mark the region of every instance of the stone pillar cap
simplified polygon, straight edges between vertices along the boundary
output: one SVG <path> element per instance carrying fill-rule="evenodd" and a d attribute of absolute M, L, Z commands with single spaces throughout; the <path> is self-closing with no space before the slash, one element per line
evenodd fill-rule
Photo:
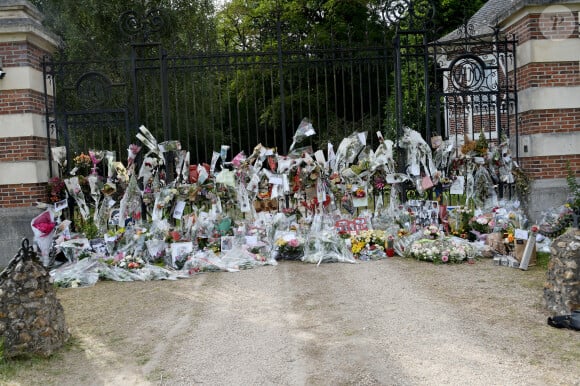
<path fill-rule="evenodd" d="M 43 15 L 34 5 L 27 0 L 1 0 L 0 5 L 0 42 L 14 41 L 16 36 L 25 36 L 25 39 L 30 41 L 49 52 L 53 52 L 56 48 L 62 44 L 61 39 L 42 25 Z"/>

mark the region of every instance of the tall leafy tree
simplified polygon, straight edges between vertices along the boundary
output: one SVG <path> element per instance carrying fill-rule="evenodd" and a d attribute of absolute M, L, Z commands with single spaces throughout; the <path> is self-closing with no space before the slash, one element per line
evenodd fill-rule
<path fill-rule="evenodd" d="M 30 0 L 45 16 L 44 24 L 59 36 L 64 42 L 64 48 L 60 53 L 61 59 L 87 59 L 118 58 L 128 55 L 127 43 L 131 41 L 131 36 L 124 34 L 121 25 L 128 11 L 133 11 L 139 21 L 146 23 L 162 21 L 163 27 L 159 34 L 151 37 L 167 46 L 180 50 L 204 50 L 215 45 L 215 27 L 214 20 L 215 8 L 212 0 L 74 0 Z M 163 9 L 162 13 L 158 15 L 154 13 L 149 16 L 158 16 L 162 19 L 147 18 L 148 12 L 155 9 Z"/>
<path fill-rule="evenodd" d="M 229 48 L 239 47 L 245 49 L 270 47 L 277 44 L 277 33 L 280 32 L 280 40 L 285 48 L 310 46 L 315 47 L 361 43 L 369 43 L 373 38 L 382 43 L 382 32 L 382 26 L 377 23 L 377 16 L 371 13 L 367 0 L 264 0 L 260 1 L 244 0 L 231 0 L 218 14 L 218 30 Z"/>

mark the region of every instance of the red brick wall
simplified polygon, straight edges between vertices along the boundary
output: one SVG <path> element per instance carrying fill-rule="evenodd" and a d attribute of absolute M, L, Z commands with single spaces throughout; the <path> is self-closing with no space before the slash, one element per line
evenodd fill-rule
<path fill-rule="evenodd" d="M 27 137 L 16 137 L 0 138 L 0 168 L 3 162 L 30 162 L 41 161 L 48 162 L 49 154 L 47 139 L 42 137 L 31 136 Z M 3 68 L 7 71 L 12 67 L 29 67 L 42 72 L 42 61 L 46 52 L 38 47 L 26 41 L 0 43 L 0 56 Z M 44 114 L 44 93 L 28 89 L 16 89 L 14 90 L 4 90 L 0 92 L 0 114 L 21 114 L 25 113 Z M 0 207 L 6 208 L 13 207 L 29 207 L 38 201 L 48 202 L 47 183 L 39 183 L 14 184 L 0 185 Z"/>
<path fill-rule="evenodd" d="M 575 172 L 576 176 L 580 178 L 580 154 L 576 154 L 574 155 L 548 156 L 538 157 L 521 158 L 519 163 L 523 170 L 533 179 L 541 179 L 566 178 L 567 174 L 567 161 L 569 161 L 571 170 Z"/>
<path fill-rule="evenodd" d="M 32 161 L 41 160 L 47 160 L 49 156 L 48 151 L 47 139 L 40 137 L 18 137 L 0 138 L 0 162 Z"/>
<path fill-rule="evenodd" d="M 568 14 L 563 14 L 566 16 L 561 20 L 556 28 L 554 28 L 554 22 L 551 17 L 547 16 L 543 17 L 539 14 L 530 14 L 505 29 L 506 34 L 513 34 L 520 45 L 529 40 L 546 39 L 555 39 L 580 38 L 578 27 L 578 16 L 576 12 L 572 12 L 573 17 Z"/>
<path fill-rule="evenodd" d="M 44 113 L 44 95 L 40 92 L 28 89 L 24 89 L 20 90 L 5 90 L 0 93 L 0 114 L 36 113 L 40 114 Z"/>
<path fill-rule="evenodd" d="M 31 183 L 29 184 L 20 184 L 0 185 L 0 207 L 4 208 L 17 207 L 29 207 L 34 203 L 38 201 L 43 202 L 48 202 L 47 185 L 46 183 Z"/>
<path fill-rule="evenodd" d="M 42 71 L 42 59 L 46 52 L 28 42 L 23 41 L 21 42 L 14 42 L 0 43 L 0 56 L 2 60 L 3 67 L 17 67 L 28 66 L 38 70 Z"/>
<path fill-rule="evenodd" d="M 531 63 L 517 69 L 518 88 L 521 90 L 532 87 L 555 87 L 576 86 L 580 85 L 580 67 L 578 61 L 573 62 Z"/>
<path fill-rule="evenodd" d="M 519 131 L 520 135 L 526 135 L 542 133 L 552 133 L 575 132 L 580 131 L 580 107 L 573 109 L 557 109 L 531 110 L 519 114 L 520 122 Z"/>

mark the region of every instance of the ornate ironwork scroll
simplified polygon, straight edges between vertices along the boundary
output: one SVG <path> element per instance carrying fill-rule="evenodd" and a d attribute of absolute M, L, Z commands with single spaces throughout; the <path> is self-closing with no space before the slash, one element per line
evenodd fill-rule
<path fill-rule="evenodd" d="M 88 72 L 79 77 L 76 84 L 76 92 L 79 99 L 86 107 L 92 107 L 103 106 L 110 99 L 112 83 L 106 76 L 98 72 Z"/>
<path fill-rule="evenodd" d="M 430 0 L 420 0 L 416 1 L 408 0 L 387 0 L 380 8 L 380 12 L 386 24 L 390 25 L 394 24 L 398 24 L 407 18 L 410 25 L 414 24 L 415 20 L 420 20 L 424 23 L 428 22 L 434 15 L 435 8 Z"/>
<path fill-rule="evenodd" d="M 119 25 L 122 32 L 127 36 L 134 38 L 140 37 L 142 41 L 147 41 L 153 34 L 163 34 L 166 29 L 167 25 L 163 12 L 159 9 L 154 9 L 147 11 L 143 14 L 139 14 L 137 11 L 131 10 L 124 12 L 119 18 Z"/>

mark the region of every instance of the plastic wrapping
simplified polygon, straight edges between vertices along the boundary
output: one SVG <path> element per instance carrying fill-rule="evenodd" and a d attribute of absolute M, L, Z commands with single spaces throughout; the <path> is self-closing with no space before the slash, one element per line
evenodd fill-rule
<path fill-rule="evenodd" d="M 348 137 L 343 139 L 339 145 L 336 152 L 336 156 L 335 165 L 336 171 L 341 170 L 354 162 L 361 150 L 365 147 L 366 143 L 366 132 L 362 133 L 355 132 Z"/>
<path fill-rule="evenodd" d="M 125 224 L 125 220 L 129 218 L 134 222 L 141 220 L 141 193 L 136 180 L 135 176 L 131 176 L 127 187 L 120 202 L 119 211 L 119 218 L 123 225 Z"/>
<path fill-rule="evenodd" d="M 234 272 L 238 270 L 229 267 L 221 261 L 222 260 L 210 250 L 205 250 L 197 252 L 188 258 L 184 263 L 181 271 L 191 275 L 198 273 L 209 272 Z"/>
<path fill-rule="evenodd" d="M 477 208 L 489 209 L 497 205 L 497 196 L 495 192 L 494 185 L 493 181 L 489 172 L 484 166 L 479 166 L 476 171 L 474 175 L 474 193 L 473 197 L 475 204 Z"/>
<path fill-rule="evenodd" d="M 407 150 L 407 175 L 414 177 L 418 177 L 424 172 L 427 175 L 434 175 L 437 170 L 432 160 L 432 154 L 429 146 L 418 132 L 413 130 L 408 127 L 405 127 L 403 136 L 399 142 L 399 146 Z M 423 166 L 423 172 L 421 170 L 421 166 Z"/>
<path fill-rule="evenodd" d="M 289 231 L 277 231 L 275 235 L 274 247 L 272 256 L 276 260 L 301 260 L 304 255 L 304 239 L 295 232 Z"/>
<path fill-rule="evenodd" d="M 47 267 L 50 263 L 50 252 L 56 231 L 55 228 L 57 224 L 55 220 L 54 212 L 49 208 L 31 220 L 31 228 L 34 236 L 33 240 L 33 244 L 37 246 L 40 252 L 40 257 L 43 265 Z"/>
<path fill-rule="evenodd" d="M 106 264 L 94 259 L 85 259 L 78 262 L 72 262 L 66 263 L 58 268 L 50 271 L 50 275 L 54 285 L 61 287 L 67 288 L 86 287 L 94 285 L 99 279 L 99 268 L 106 267 Z"/>
<path fill-rule="evenodd" d="M 326 229 L 321 231 L 311 233 L 308 238 L 304 246 L 304 254 L 302 258 L 303 262 L 316 264 L 337 262 L 346 263 L 357 263 L 352 254 L 352 253 L 347 246 L 344 239 L 340 238 L 337 231 L 333 229 Z"/>
<path fill-rule="evenodd" d="M 259 253 L 253 253 L 243 246 L 235 246 L 235 247 L 221 255 L 221 261 L 228 270 L 233 271 L 248 269 L 266 265 L 277 265 L 276 260 Z"/>
<path fill-rule="evenodd" d="M 289 149 L 289 153 L 293 151 L 296 145 L 302 141 L 306 138 L 315 134 L 316 134 L 311 122 L 305 117 L 300 123 L 293 137 L 293 141 Z"/>
<path fill-rule="evenodd" d="M 64 180 L 68 191 L 70 196 L 74 198 L 79 208 L 80 213 L 84 220 L 89 218 L 90 214 L 90 210 L 85 201 L 85 198 L 80 186 L 79 179 L 77 176 Z"/>
<path fill-rule="evenodd" d="M 60 250 L 62 251 L 69 262 L 75 262 L 89 256 L 92 249 L 90 245 L 89 240 L 85 238 L 76 238 L 61 242 L 59 245 Z"/>
<path fill-rule="evenodd" d="M 355 258 L 365 261 L 368 260 L 377 260 L 386 258 L 385 248 L 389 235 L 382 230 L 363 230 L 351 236 L 351 250 Z"/>
<path fill-rule="evenodd" d="M 163 216 L 163 212 L 167 211 L 171 208 L 172 202 L 174 198 L 177 193 L 177 189 L 170 187 L 166 187 L 161 190 L 159 194 L 156 198 L 152 215 L 153 222 L 161 220 Z"/>

